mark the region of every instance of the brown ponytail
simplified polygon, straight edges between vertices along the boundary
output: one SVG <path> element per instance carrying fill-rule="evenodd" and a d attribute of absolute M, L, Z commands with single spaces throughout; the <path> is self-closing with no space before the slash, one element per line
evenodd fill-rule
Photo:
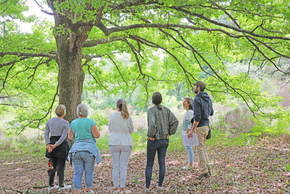
<path fill-rule="evenodd" d="M 129 117 L 129 113 L 127 108 L 126 101 L 122 100 L 124 99 L 119 99 L 117 102 L 117 106 L 120 111 L 121 111 L 121 115 L 123 118 L 124 119 L 128 119 Z"/>
<path fill-rule="evenodd" d="M 156 105 L 158 109 L 158 110 L 162 110 L 162 106 L 160 105 L 162 101 L 162 97 L 161 93 L 157 92 L 155 92 L 152 96 L 152 103 Z"/>

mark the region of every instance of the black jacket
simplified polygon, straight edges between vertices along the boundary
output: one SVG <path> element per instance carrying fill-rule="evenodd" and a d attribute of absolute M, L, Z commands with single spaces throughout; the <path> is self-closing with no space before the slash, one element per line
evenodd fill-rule
<path fill-rule="evenodd" d="M 214 110 L 213 109 L 211 100 L 207 92 L 199 92 L 196 96 L 193 101 L 194 116 L 193 120 L 199 122 L 199 123 L 197 127 L 206 126 L 204 125 L 209 125 L 209 120 L 208 118 L 214 114 Z"/>
<path fill-rule="evenodd" d="M 69 144 L 69 140 L 66 138 L 64 141 L 51 152 L 48 152 L 47 148 L 46 150 L 46 154 L 44 155 L 48 158 L 58 158 L 67 159 L 69 150 L 70 148 Z M 50 143 L 48 144 L 52 144 L 52 145 L 59 140 L 61 136 L 51 136 L 50 139 Z"/>

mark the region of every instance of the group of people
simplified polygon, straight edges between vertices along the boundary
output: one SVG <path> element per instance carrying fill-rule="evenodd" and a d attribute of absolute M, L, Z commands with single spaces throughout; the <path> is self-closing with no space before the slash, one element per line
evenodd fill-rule
<path fill-rule="evenodd" d="M 68 159 L 74 166 L 74 171 L 73 186 L 76 194 L 81 193 L 82 177 L 85 171 L 85 185 L 87 194 L 94 193 L 92 189 L 93 181 L 93 174 L 95 163 L 99 164 L 101 161 L 101 156 L 96 144 L 96 138 L 101 137 L 98 128 L 93 120 L 88 118 L 88 107 L 84 104 L 77 105 L 77 112 L 78 118 L 72 121 L 69 126 L 69 122 L 63 119 L 66 113 L 66 109 L 64 105 L 57 106 L 55 110 L 57 117 L 52 118 L 47 122 L 44 134 L 47 148 L 46 154 L 52 167 L 48 172 L 48 191 L 68 189 L 72 186 L 64 184 L 64 179 L 65 161 Z M 170 136 L 176 133 L 179 122 L 174 114 L 166 107 L 161 105 L 162 101 L 162 96 L 159 92 L 155 92 L 152 96 L 152 103 L 155 105 L 149 109 L 147 113 L 148 128 L 147 139 L 147 161 L 145 173 L 146 183 L 144 193 L 149 193 L 153 166 L 156 153 L 157 151 L 159 167 L 159 180 L 157 188 L 157 192 L 162 191 L 166 168 L 164 164 Z M 127 174 L 127 167 L 133 146 L 133 139 L 131 135 L 134 131 L 133 121 L 129 114 L 125 100 L 119 99 L 116 104 L 117 111 L 109 116 L 108 128 L 111 133 L 109 143 L 113 166 L 112 174 L 113 186 L 112 191 L 115 192 L 125 193 L 125 186 Z M 204 91 L 206 87 L 205 83 L 201 81 L 197 81 L 194 85 L 194 92 L 197 94 L 194 100 L 190 98 L 185 98 L 183 105 L 187 111 L 184 116 L 182 128 L 182 134 L 187 134 L 188 138 L 192 137 L 193 133 L 197 134 L 199 145 L 197 151 L 201 173 L 196 179 L 208 178 L 211 174 L 205 143 L 209 128 L 209 116 L 213 114 L 212 102 L 208 94 Z M 187 168 L 193 167 L 194 156 L 192 146 L 184 146 L 188 154 L 189 162 Z M 57 174 L 58 187 L 54 184 L 55 171 Z M 68 139 L 75 140 L 71 148 L 70 148 Z M 120 181 L 120 190 L 119 187 L 119 179 Z"/>

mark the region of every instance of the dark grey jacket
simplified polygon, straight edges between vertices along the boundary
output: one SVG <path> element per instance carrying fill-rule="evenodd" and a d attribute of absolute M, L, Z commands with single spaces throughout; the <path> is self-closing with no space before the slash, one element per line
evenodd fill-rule
<path fill-rule="evenodd" d="M 177 119 L 173 113 L 166 107 L 162 106 L 162 110 L 158 110 L 157 106 L 153 106 L 148 110 L 147 115 L 148 127 L 148 131 L 147 136 L 153 138 L 157 140 L 162 139 L 166 139 L 166 138 L 168 134 L 170 135 L 175 134 L 176 131 L 179 123 Z"/>

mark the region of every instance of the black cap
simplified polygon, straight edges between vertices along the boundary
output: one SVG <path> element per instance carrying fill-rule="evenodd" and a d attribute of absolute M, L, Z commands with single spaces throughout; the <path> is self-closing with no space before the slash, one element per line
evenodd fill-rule
<path fill-rule="evenodd" d="M 206 84 L 205 83 L 201 81 L 197 81 L 197 82 L 192 85 L 194 85 L 198 87 L 200 87 L 201 91 L 204 91 L 205 87 L 206 89 Z"/>

